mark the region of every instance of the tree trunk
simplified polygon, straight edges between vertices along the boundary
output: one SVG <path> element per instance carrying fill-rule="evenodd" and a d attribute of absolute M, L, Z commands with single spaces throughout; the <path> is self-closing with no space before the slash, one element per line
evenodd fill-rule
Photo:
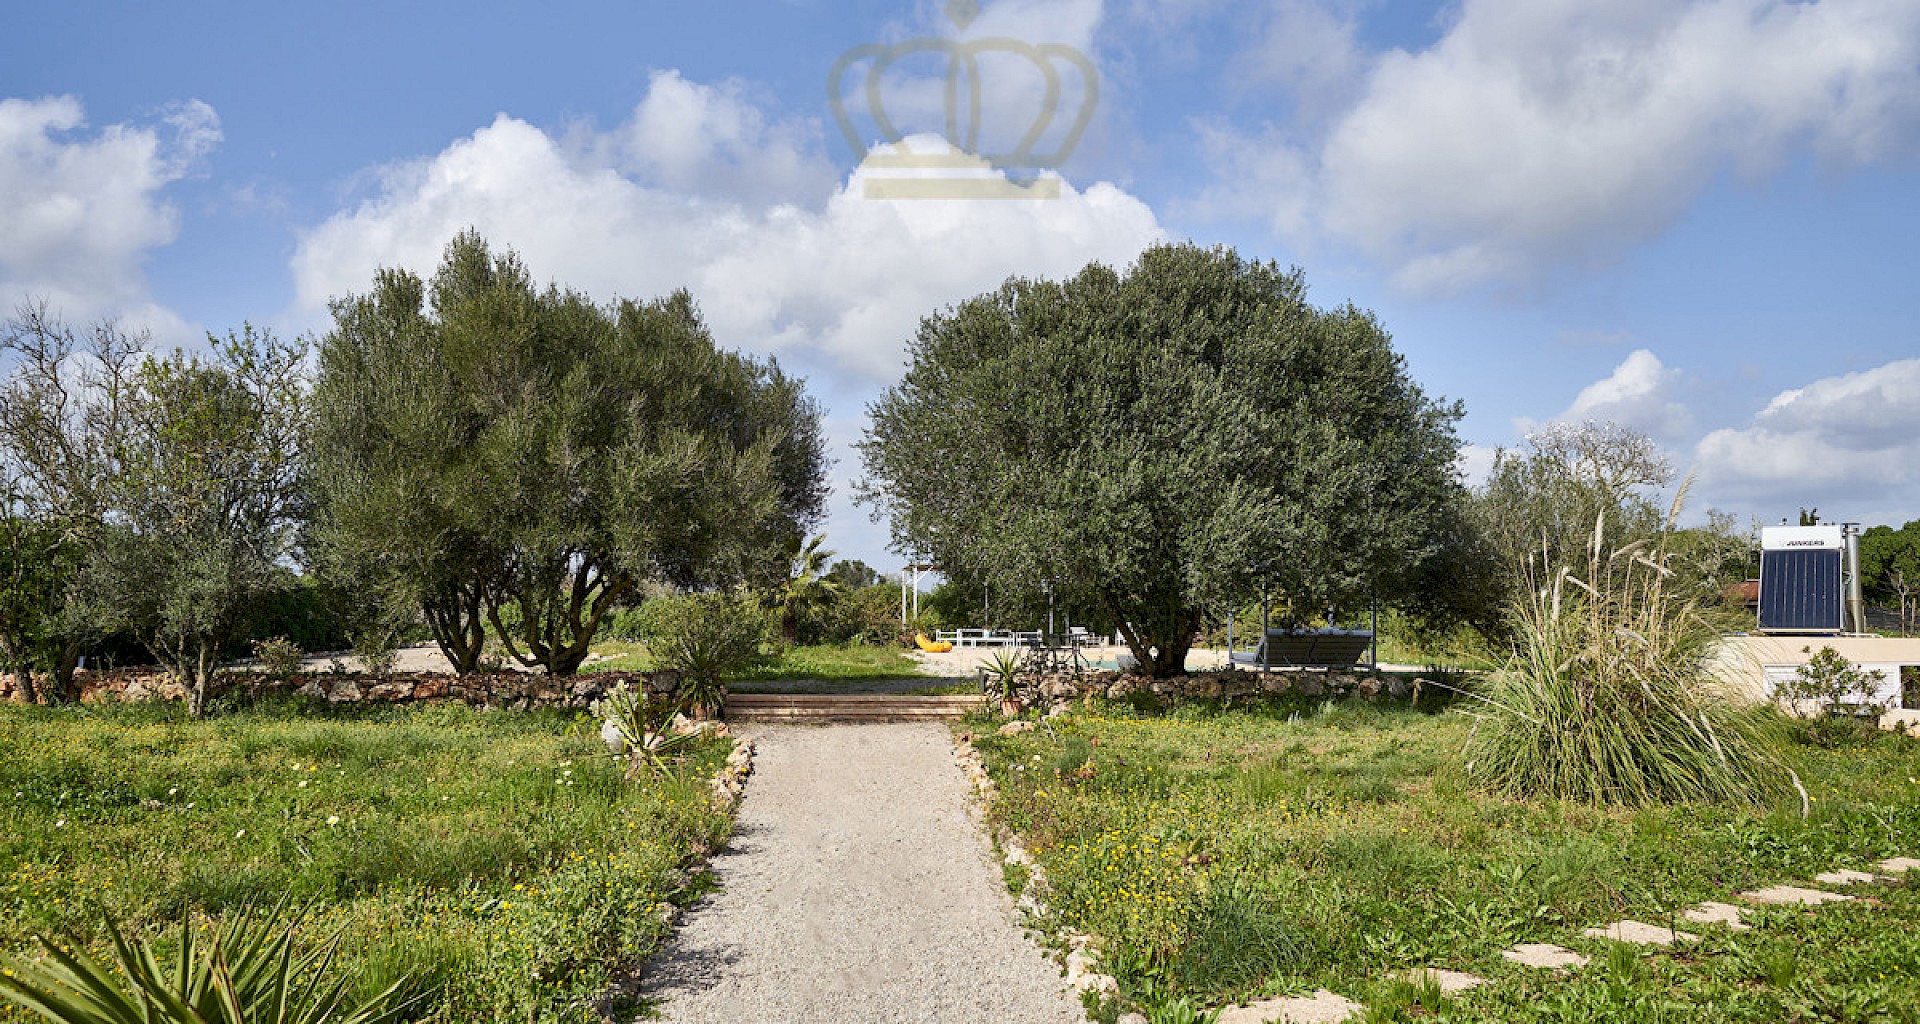
<path fill-rule="evenodd" d="M 187 681 L 187 701 L 189 717 L 202 720 L 206 714 L 213 667 L 212 648 L 202 647 L 189 670 L 190 677 Z"/>
<path fill-rule="evenodd" d="M 67 644 L 61 646 L 53 664 L 45 696 L 49 704 L 66 704 L 78 702 L 80 694 L 74 680 L 81 651 L 77 644 Z"/>
<path fill-rule="evenodd" d="M 30 669 L 23 666 L 16 668 L 13 672 L 14 683 L 12 697 L 17 702 L 27 704 L 37 703 L 37 696 L 34 686 Z"/>

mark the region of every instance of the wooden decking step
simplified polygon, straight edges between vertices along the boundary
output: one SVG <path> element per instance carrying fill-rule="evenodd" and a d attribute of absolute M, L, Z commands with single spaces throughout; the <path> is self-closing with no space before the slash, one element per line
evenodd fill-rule
<path fill-rule="evenodd" d="M 731 720 L 814 722 L 847 721 L 899 721 L 956 719 L 983 706 L 985 698 L 972 695 L 921 696 L 888 694 L 827 695 L 813 694 L 757 694 L 730 694 L 726 701 L 726 717 Z"/>

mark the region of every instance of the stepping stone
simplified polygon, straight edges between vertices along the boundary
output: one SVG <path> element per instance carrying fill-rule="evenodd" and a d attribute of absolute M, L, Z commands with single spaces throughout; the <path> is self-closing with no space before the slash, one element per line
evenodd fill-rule
<path fill-rule="evenodd" d="M 1790 886 L 1777 886 L 1739 894 L 1741 898 L 1753 903 L 1776 905 L 1818 906 L 1830 902 L 1841 902 L 1855 900 L 1853 896 Z"/>
<path fill-rule="evenodd" d="M 1736 905 L 1708 901 L 1684 912 L 1682 916 L 1686 921 L 1698 924 L 1722 924 L 1733 930 L 1750 930 L 1751 926 L 1742 922 L 1745 911 Z"/>
<path fill-rule="evenodd" d="M 1589 963 L 1588 958 L 1565 948 L 1552 944 L 1536 943 L 1519 945 L 1500 954 L 1508 961 L 1531 967 L 1560 970 Z"/>
<path fill-rule="evenodd" d="M 1920 859 L 1902 857 L 1885 860 L 1876 865 L 1881 871 L 1896 875 L 1900 875 L 1907 872 L 1920 871 Z"/>
<path fill-rule="evenodd" d="M 1400 977 L 1411 984 L 1420 985 L 1431 983 L 1437 986 L 1442 993 L 1450 995 L 1465 991 L 1486 983 L 1487 979 L 1469 973 L 1437 968 L 1418 968 L 1401 973 Z"/>
<path fill-rule="evenodd" d="M 1604 927 L 1587 929 L 1583 934 L 1590 937 L 1634 944 L 1665 947 L 1673 945 L 1677 941 L 1698 942 L 1700 936 L 1630 920 L 1623 920 Z"/>
<path fill-rule="evenodd" d="M 1218 1019 L 1219 1024 L 1338 1024 L 1364 1013 L 1364 1006 L 1322 988 L 1307 997 L 1292 997 L 1261 1000 L 1246 1005 L 1226 1008 Z"/>
<path fill-rule="evenodd" d="M 1815 876 L 1815 881 L 1823 884 L 1839 886 L 1862 884 L 1880 881 L 1879 876 L 1850 869 L 1842 869 L 1819 874 Z"/>

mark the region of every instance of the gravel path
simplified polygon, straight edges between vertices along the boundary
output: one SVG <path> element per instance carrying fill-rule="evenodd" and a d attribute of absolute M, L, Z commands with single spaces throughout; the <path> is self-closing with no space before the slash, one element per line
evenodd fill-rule
<path fill-rule="evenodd" d="M 690 912 L 643 980 L 643 995 L 666 1000 L 664 1018 L 685 1024 L 842 1024 L 848 1022 L 1064 1024 L 1085 1018 L 1054 966 L 1021 933 L 997 866 L 965 809 L 967 785 L 953 762 L 948 730 L 934 723 L 816 727 L 771 726 L 756 732 L 757 754 L 731 848 L 713 861 L 722 889 Z"/>

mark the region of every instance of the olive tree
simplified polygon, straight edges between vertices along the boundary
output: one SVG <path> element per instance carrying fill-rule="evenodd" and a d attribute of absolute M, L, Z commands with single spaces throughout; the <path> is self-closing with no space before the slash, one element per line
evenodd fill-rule
<path fill-rule="evenodd" d="M 1380 600 L 1418 605 L 1414 582 L 1460 513 L 1464 493 L 1454 473 L 1458 407 L 1430 400 L 1410 378 L 1376 317 L 1352 306 L 1321 310 L 1308 303 L 1301 273 L 1241 259 L 1230 250 L 1181 245 L 1150 248 L 1124 273 L 1094 264 L 1066 282 L 1018 279 L 927 318 L 912 342 L 906 376 L 871 407 L 872 423 L 861 445 L 867 471 L 860 497 L 890 519 L 896 547 L 1011 595 L 1050 586 L 1060 600 L 1110 616 L 1143 667 L 1155 676 L 1178 675 L 1204 615 L 1273 588 L 1302 610 Z"/>
<path fill-rule="evenodd" d="M 1510 580 L 1524 578 L 1528 565 L 1552 567 L 1580 562 L 1600 522 L 1608 551 L 1661 531 L 1668 511 L 1659 500 L 1659 490 L 1672 482 L 1673 468 L 1652 439 L 1642 432 L 1615 423 L 1590 421 L 1578 424 L 1552 423 L 1528 435 L 1523 450 L 1499 450 L 1487 480 L 1475 493 L 1476 517 Z"/>
<path fill-rule="evenodd" d="M 134 375 L 115 452 L 106 526 L 80 581 L 118 627 L 132 632 L 187 689 L 189 713 L 203 716 L 215 670 L 225 649 L 244 636 L 255 611 L 284 587 L 283 564 L 291 557 L 303 512 L 300 470 L 304 440 L 307 389 L 303 368 L 309 345 L 303 340 L 284 342 L 250 328 L 215 340 L 209 357 L 180 352 L 143 362 Z"/>
<path fill-rule="evenodd" d="M 403 271 L 382 271 L 371 293 L 334 303 L 335 329 L 322 341 L 313 472 L 318 513 L 315 535 L 327 561 L 358 575 L 384 600 L 417 607 L 456 669 L 476 665 L 487 628 L 516 661 L 562 676 L 576 671 L 606 615 L 635 598 L 646 581 L 690 588 L 778 572 L 781 545 L 818 516 L 824 501 L 824 457 L 816 406 L 779 367 L 720 350 L 685 292 L 650 302 L 624 300 L 605 307 L 555 285 L 540 289 L 515 254 L 494 254 L 475 232 L 455 237 L 430 283 Z"/>

